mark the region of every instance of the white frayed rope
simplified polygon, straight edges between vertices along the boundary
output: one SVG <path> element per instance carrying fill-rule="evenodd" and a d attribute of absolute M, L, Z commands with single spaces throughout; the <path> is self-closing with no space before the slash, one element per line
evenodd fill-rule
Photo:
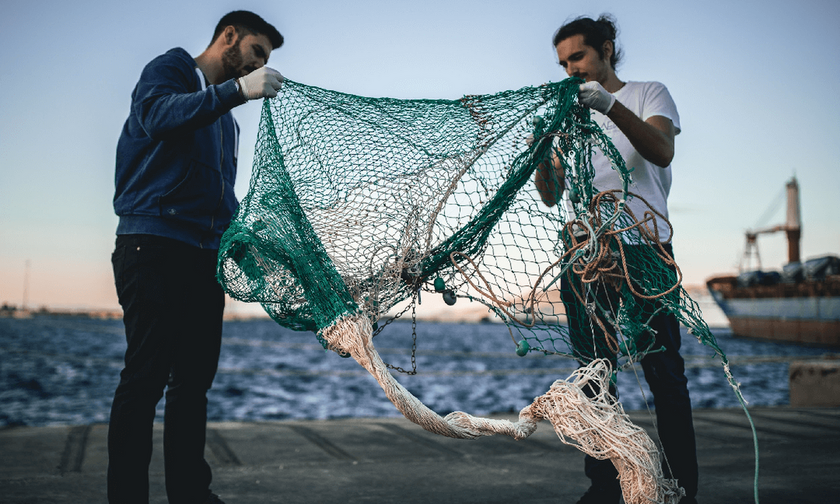
<path fill-rule="evenodd" d="M 343 317 L 320 333 L 332 351 L 349 354 L 376 379 L 389 399 L 406 418 L 430 432 L 454 438 L 473 439 L 484 436 L 504 434 L 520 441 L 535 432 L 538 422 L 545 419 L 550 421 L 561 441 L 599 459 L 610 459 L 617 469 L 626 504 L 676 503 L 684 493 L 675 480 L 665 479 L 662 472 L 657 448 L 645 431 L 632 423 L 620 404 L 607 392 L 611 370 L 610 362 L 600 359 L 576 370 L 567 380 L 557 380 L 546 394 L 536 398 L 533 403 L 521 410 L 517 422 L 476 417 L 463 412 L 454 412 L 442 417 L 427 407 L 393 378 L 372 343 L 372 329 L 369 319 L 361 313 Z M 600 392 L 591 398 L 584 393 L 585 388 Z"/>

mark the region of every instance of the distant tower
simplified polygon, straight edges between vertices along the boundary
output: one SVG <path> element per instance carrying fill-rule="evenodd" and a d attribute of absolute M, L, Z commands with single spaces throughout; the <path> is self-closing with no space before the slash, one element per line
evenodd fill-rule
<path fill-rule="evenodd" d="M 788 256 L 791 263 L 800 261 L 800 251 L 801 223 L 797 178 L 793 177 L 786 185 L 787 193 L 787 215 L 785 229 L 788 241 Z"/>
<path fill-rule="evenodd" d="M 27 259 L 25 262 L 25 268 L 24 285 L 23 296 L 22 309 L 25 310 L 27 309 L 29 292 L 29 281 L 30 265 L 30 261 Z"/>

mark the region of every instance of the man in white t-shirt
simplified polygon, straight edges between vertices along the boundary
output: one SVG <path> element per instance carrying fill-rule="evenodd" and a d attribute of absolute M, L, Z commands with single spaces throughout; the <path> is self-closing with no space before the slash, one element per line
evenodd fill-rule
<path fill-rule="evenodd" d="M 668 219 L 667 200 L 671 184 L 671 162 L 674 156 L 674 138 L 680 131 L 679 115 L 667 88 L 659 82 L 623 82 L 616 75 L 615 66 L 621 56 L 615 45 L 616 29 L 614 21 L 607 15 L 595 20 L 583 16 L 560 27 L 553 39 L 559 62 L 569 76 L 580 77 L 586 81 L 580 88 L 579 101 L 593 110 L 593 118 L 609 136 L 633 173 L 629 191 L 644 198 L 652 209 Z M 658 314 L 649 323 L 658 348 L 663 345 L 667 351 L 646 355 L 642 360 L 645 376 L 654 398 L 659 436 L 665 455 L 663 466 L 666 477 L 675 477 L 687 493 L 680 504 L 696 503 L 698 473 L 694 432 L 683 360 L 679 353 L 680 345 L 679 323 L 673 315 Z M 586 456 L 585 473 L 591 480 L 591 487 L 577 503 L 619 504 L 621 494 L 615 468 L 609 460 L 599 460 Z M 611 168 L 609 160 L 600 152 L 592 159 L 596 174 L 592 185 L 599 191 L 623 188 L 620 175 Z M 584 343 L 598 337 L 586 324 L 572 324 L 569 335 L 577 355 L 590 358 L 603 355 L 588 355 L 577 342 Z M 657 217 L 658 237 L 669 254 L 673 253 L 670 242 L 671 229 L 663 218 Z M 649 206 L 638 198 L 629 197 L 627 206 L 637 218 L 642 219 Z M 544 203 L 554 205 L 558 196 L 540 185 L 544 174 L 538 173 L 536 181 Z M 575 310 L 581 310 L 570 296 L 564 296 L 569 321 L 575 318 Z M 568 291 L 568 282 L 562 290 Z"/>

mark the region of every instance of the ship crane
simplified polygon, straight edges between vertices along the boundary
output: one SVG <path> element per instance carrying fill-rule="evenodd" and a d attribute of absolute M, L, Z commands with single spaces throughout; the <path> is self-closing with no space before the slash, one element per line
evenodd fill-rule
<path fill-rule="evenodd" d="M 788 244 L 788 263 L 800 262 L 800 249 L 801 225 L 798 186 L 797 180 L 794 176 L 786 185 L 787 204 L 786 223 L 756 230 L 750 230 L 746 232 L 746 246 L 740 269 L 742 272 L 747 271 L 754 256 L 759 270 L 762 270 L 757 241 L 757 237 L 762 234 L 770 234 L 780 232 L 786 232 Z"/>

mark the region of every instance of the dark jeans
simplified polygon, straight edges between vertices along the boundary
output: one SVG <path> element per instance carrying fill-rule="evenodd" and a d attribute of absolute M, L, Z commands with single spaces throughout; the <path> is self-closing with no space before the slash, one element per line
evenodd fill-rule
<path fill-rule="evenodd" d="M 665 458 L 662 465 L 666 478 L 676 478 L 688 497 L 696 496 L 698 484 L 698 470 L 695 439 L 689 394 L 683 359 L 680 354 L 681 340 L 679 323 L 674 316 L 666 313 L 659 313 L 649 323 L 653 333 L 644 334 L 640 339 L 646 341 L 654 339 L 654 349 L 664 346 L 667 351 L 648 354 L 641 361 L 644 375 L 654 399 L 658 432 Z M 586 321 L 582 308 L 570 290 L 571 284 L 565 275 L 561 283 L 562 295 L 570 322 L 570 337 L 574 353 L 585 361 L 591 360 L 593 353 L 592 343 L 593 335 L 588 323 L 571 324 L 573 320 Z M 599 460 L 587 455 L 585 459 L 585 473 L 592 481 L 593 485 L 606 488 L 615 486 L 617 471 L 610 460 Z M 602 303 L 617 306 L 617 296 L 602 284 L 594 287 Z M 640 316 L 647 320 L 659 304 L 652 303 L 642 303 Z M 595 338 L 604 338 L 603 333 L 596 326 Z M 607 357 L 603 351 L 597 351 L 597 357 Z M 666 251 L 672 255 L 671 247 L 667 244 Z M 611 387 L 611 393 L 618 394 Z"/>
<path fill-rule="evenodd" d="M 123 310 L 127 344 L 125 363 L 112 405 L 108 437 L 108 498 L 110 503 L 149 503 L 149 465 L 152 454 L 152 430 L 156 406 L 166 389 L 164 421 L 164 456 L 167 495 L 171 504 L 199 504 L 209 496 L 211 470 L 204 458 L 207 402 L 206 393 L 210 388 L 217 369 L 221 343 L 224 294 L 215 277 L 217 251 L 199 249 L 171 239 L 148 235 L 122 235 L 117 238 L 112 260 L 118 297 Z"/>

